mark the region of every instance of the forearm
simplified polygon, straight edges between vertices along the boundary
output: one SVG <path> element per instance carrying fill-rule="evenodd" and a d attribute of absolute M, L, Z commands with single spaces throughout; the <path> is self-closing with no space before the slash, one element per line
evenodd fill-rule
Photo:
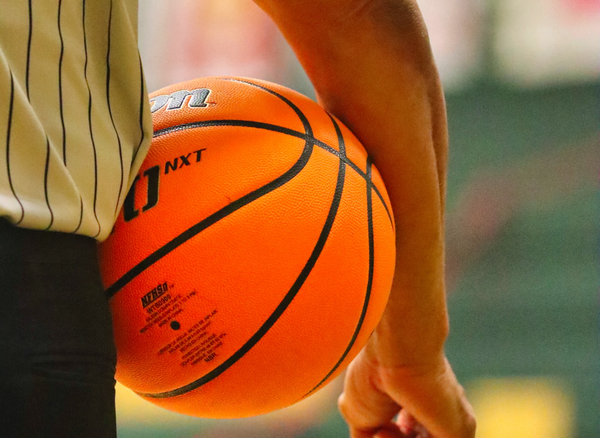
<path fill-rule="evenodd" d="M 396 221 L 397 237 L 397 267 L 390 303 L 376 334 L 378 342 L 389 343 L 383 348 L 390 353 L 383 358 L 391 366 L 414 365 L 440 355 L 447 332 L 447 321 L 443 277 L 443 215 L 446 171 L 447 139 L 444 100 L 422 20 L 414 2 L 385 0 L 363 1 L 320 1 L 316 0 L 294 1 L 258 0 L 258 4 L 272 16 L 295 51 L 314 86 L 321 103 L 347 125 L 363 143 L 383 177 L 389 192 Z"/>

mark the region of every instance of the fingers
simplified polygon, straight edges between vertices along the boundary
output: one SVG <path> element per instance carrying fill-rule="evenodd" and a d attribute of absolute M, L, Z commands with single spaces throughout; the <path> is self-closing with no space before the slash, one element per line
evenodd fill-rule
<path fill-rule="evenodd" d="M 426 426 L 430 433 L 437 438 L 474 438 L 476 425 L 473 411 L 448 362 L 444 359 L 442 366 L 434 368 L 428 371 L 397 368 L 393 369 L 379 369 L 379 375 L 384 389 L 396 400 L 404 406 L 422 424 Z M 399 419 L 409 424 L 409 419 Z M 421 432 L 419 428 L 415 427 L 414 431 Z"/>
<path fill-rule="evenodd" d="M 375 430 L 361 430 L 356 428 L 350 427 L 350 438 L 430 438 L 429 436 L 423 437 L 413 434 L 403 434 L 397 426 L 391 423 L 389 425 L 379 429 Z"/>
<path fill-rule="evenodd" d="M 441 368 L 424 373 L 415 373 L 402 369 L 386 369 L 369 359 L 363 350 L 347 370 L 344 393 L 339 397 L 339 409 L 349 425 L 351 438 L 473 438 L 475 431 L 475 418 L 471 408 L 447 361 Z M 399 413 L 396 423 L 392 420 Z M 401 410 L 400 402 L 406 408 Z"/>
<path fill-rule="evenodd" d="M 354 360 L 348 369 L 346 374 L 344 392 L 339 399 L 339 409 L 349 425 L 350 438 L 429 438 L 428 434 L 418 434 L 426 432 L 410 414 L 404 410 L 382 390 L 378 375 L 377 365 L 368 360 L 364 351 Z M 397 422 L 392 421 L 400 411 Z"/>
<path fill-rule="evenodd" d="M 377 370 L 375 365 L 366 360 L 363 352 L 352 362 L 347 371 L 345 379 L 344 393 L 340 397 L 338 402 L 340 411 L 350 427 L 352 438 L 359 438 L 372 437 L 374 431 L 391 424 L 393 418 L 400 410 L 399 405 L 380 389 Z M 366 435 L 360 433 L 365 430 Z"/>
<path fill-rule="evenodd" d="M 350 429 L 350 438 L 433 438 L 425 428 L 413 419 L 413 426 L 408 429 L 401 427 L 397 424 L 391 423 L 383 427 L 376 430 L 361 430 L 351 426 Z M 410 414 L 405 414 L 411 417 Z"/>
<path fill-rule="evenodd" d="M 378 365 L 368 360 L 366 352 L 362 352 L 351 364 L 346 372 L 344 391 L 338 401 L 340 411 L 348 423 L 350 432 L 350 438 L 430 438 L 429 432 L 406 410 L 402 410 L 400 406 L 387 394 L 382 389 L 378 371 Z M 397 421 L 393 421 L 398 413 Z"/>
<path fill-rule="evenodd" d="M 408 436 L 415 433 L 415 429 L 418 424 L 417 420 L 405 409 L 400 412 L 396 421 L 401 432 Z"/>

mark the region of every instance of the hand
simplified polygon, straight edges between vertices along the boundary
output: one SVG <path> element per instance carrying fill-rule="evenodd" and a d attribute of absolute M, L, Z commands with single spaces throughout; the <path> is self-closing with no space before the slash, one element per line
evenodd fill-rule
<path fill-rule="evenodd" d="M 344 393 L 339 397 L 339 408 L 350 427 L 350 438 L 473 438 L 475 434 L 475 417 L 462 388 L 458 383 L 447 360 L 443 358 L 439 364 L 423 364 L 417 367 L 383 367 L 376 358 L 377 348 L 370 340 L 367 346 L 352 363 L 346 372 Z"/>

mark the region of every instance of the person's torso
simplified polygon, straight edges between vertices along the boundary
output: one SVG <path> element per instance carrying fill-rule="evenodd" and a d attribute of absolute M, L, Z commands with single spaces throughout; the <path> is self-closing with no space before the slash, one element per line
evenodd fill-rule
<path fill-rule="evenodd" d="M 137 47 L 137 1 L 121 0 L 76 1 L 72 0 L 40 1 L 13 1 L 3 2 L 0 18 L 0 161 L 0 214 L 19 226 L 82 234 L 102 240 L 109 234 L 131 181 L 145 156 L 151 137 L 151 121 L 142 69 Z"/>

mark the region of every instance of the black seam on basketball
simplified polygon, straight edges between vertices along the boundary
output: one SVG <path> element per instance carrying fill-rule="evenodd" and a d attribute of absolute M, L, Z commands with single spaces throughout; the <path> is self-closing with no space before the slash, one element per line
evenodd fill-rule
<path fill-rule="evenodd" d="M 295 111 L 297 115 L 301 118 L 306 133 L 312 136 L 312 129 L 308 124 L 309 130 L 306 129 L 308 121 L 306 117 L 298 107 L 289 99 L 283 95 L 271 89 L 259 84 L 239 78 L 229 77 L 223 77 L 219 79 L 227 81 L 236 82 L 248 85 L 262 90 L 277 97 L 282 100 Z"/>
<path fill-rule="evenodd" d="M 302 287 L 317 261 L 325 245 L 331 231 L 340 204 L 344 186 L 345 174 L 345 166 L 349 165 L 360 175 L 367 180 L 369 209 L 372 205 L 370 189 L 374 189 L 388 213 L 393 228 L 394 224 L 384 199 L 371 181 L 370 162 L 367 157 L 367 174 L 363 173 L 355 164 L 349 161 L 345 155 L 345 149 L 341 153 L 322 142 L 314 138 L 309 121 L 299 108 L 286 98 L 271 90 L 250 82 L 238 81 L 260 88 L 284 100 L 297 114 L 304 124 L 305 133 L 303 133 L 274 125 L 262 124 L 255 122 L 233 121 L 220 121 L 231 123 L 222 126 L 243 126 L 243 123 L 252 123 L 255 128 L 267 129 L 300 138 L 305 141 L 304 151 L 298 161 L 285 173 L 269 183 L 233 202 L 229 205 L 188 229 L 138 264 L 107 289 L 107 295 L 112 296 L 130 281 L 155 262 L 206 228 L 245 205 L 287 183 L 303 169 L 309 160 L 316 145 L 338 156 L 340 160 L 338 178 L 333 200 L 326 220 L 312 253 L 292 287 L 270 316 L 245 344 L 215 369 L 195 381 L 176 389 L 160 393 L 138 393 L 139 395 L 150 398 L 166 398 L 184 394 L 201 386 L 217 377 L 232 366 L 260 341 L 286 310 Z M 187 124 L 155 131 L 155 137 L 179 130 L 201 127 L 196 124 Z M 355 335 L 343 356 L 335 367 L 319 385 L 325 381 L 341 363 L 354 343 L 357 335 Z M 204 123 L 204 126 L 217 126 L 218 121 Z M 363 314 L 358 326 L 362 326 Z"/>
<path fill-rule="evenodd" d="M 336 186 L 332 202 L 326 219 L 318 239 L 308 260 L 292 286 L 273 312 L 261 326 L 244 345 L 217 367 L 200 378 L 188 384 L 176 389 L 159 393 L 146 393 L 136 392 L 141 396 L 149 398 L 167 398 L 181 395 L 198 388 L 216 378 L 232 366 L 258 343 L 278 320 L 291 303 L 302 287 L 316 263 L 327 241 L 338 211 L 344 187 L 345 177 L 345 163 L 341 159 L 340 162 Z M 307 144 L 314 145 L 311 141 Z"/>
<path fill-rule="evenodd" d="M 261 129 L 280 133 L 301 139 L 305 141 L 311 141 L 317 146 L 336 156 L 348 165 L 364 179 L 367 179 L 366 173 L 361 170 L 358 166 L 344 155 L 343 157 L 339 151 L 313 136 L 292 129 L 277 125 L 261 122 L 233 119 L 223 119 L 219 120 L 213 120 L 193 122 L 172 126 L 154 131 L 154 138 L 184 130 L 209 127 L 243 127 Z M 372 184 L 372 188 L 376 193 L 383 205 L 391 225 L 394 229 L 394 222 L 392 219 L 391 211 L 378 188 Z"/>
<path fill-rule="evenodd" d="M 308 162 L 314 146 L 308 142 L 303 152 L 298 161 L 287 171 L 276 179 L 232 202 L 189 228 L 146 257 L 122 276 L 105 291 L 107 298 L 111 298 L 121 289 L 146 269 L 175 249 L 210 226 L 246 205 L 280 187 L 288 182 L 300 172 Z"/>
<path fill-rule="evenodd" d="M 321 141 L 312 136 L 312 131 L 303 133 L 276 125 L 269 124 L 258 122 L 235 120 L 212 120 L 214 121 L 194 122 L 161 129 L 153 132 L 153 137 L 157 137 L 163 135 L 182 129 L 189 129 L 198 127 L 213 126 L 243 126 L 260 128 L 279 132 L 314 142 L 314 144 L 337 156 L 342 159 L 338 151 Z M 242 83 L 260 89 L 278 97 L 291 107 L 302 120 L 306 132 L 306 123 L 304 123 L 305 116 L 301 111 L 291 100 L 279 93 L 262 85 L 244 79 L 232 77 L 220 77 L 216 79 L 227 81 Z M 393 230 L 395 231 L 395 223 L 392 217 L 391 211 L 379 190 L 374 184 L 372 186 L 384 207 Z M 366 179 L 366 174 L 353 162 L 344 156 L 346 163 L 352 167 L 360 176 Z M 231 124 L 217 124 L 217 122 L 235 122 Z M 333 119 L 333 116 L 327 112 L 328 116 Z M 310 134 L 310 139 L 305 138 Z M 249 125 L 240 124 L 245 122 Z"/>
<path fill-rule="evenodd" d="M 283 174 L 274 180 L 245 195 L 229 204 L 186 230 L 158 249 L 141 261 L 122 276 L 114 283 L 104 291 L 108 300 L 127 284 L 146 269 L 179 246 L 213 224 L 246 205 L 276 189 L 286 183 L 299 173 L 307 163 L 313 150 L 314 144 L 312 141 L 312 128 L 306 116 L 291 102 L 284 98 L 300 118 L 305 130 L 310 135 L 306 136 L 304 149 L 298 161 L 289 169 Z"/>
<path fill-rule="evenodd" d="M 366 187 L 367 205 L 368 227 L 369 258 L 368 273 L 368 278 L 363 306 L 354 332 L 345 350 L 339 360 L 327 374 L 315 387 L 302 397 L 303 398 L 308 396 L 318 389 L 321 385 L 327 381 L 330 377 L 339 367 L 345 359 L 354 345 L 363 325 L 369 305 L 372 288 L 374 272 L 374 235 L 373 222 L 372 199 L 371 162 L 370 157 L 367 157 L 367 170 Z M 340 143 L 340 149 L 342 149 L 343 137 L 336 123 L 332 117 Z"/>
<path fill-rule="evenodd" d="M 329 236 L 340 203 L 343 190 L 345 174 L 345 167 L 344 163 L 340 161 L 340 168 L 333 200 L 326 220 L 316 244 L 307 262 L 291 288 L 271 315 L 246 343 L 231 356 L 220 365 L 202 377 L 182 387 L 173 390 L 160 393 L 144 393 L 138 392 L 139 395 L 150 398 L 167 398 L 181 395 L 198 388 L 203 385 L 214 379 L 227 370 L 246 354 L 253 347 L 257 344 L 278 320 L 291 303 L 305 282 L 317 261 L 322 251 Z"/>
<path fill-rule="evenodd" d="M 276 96 L 285 101 L 289 105 L 293 107 L 295 106 L 291 101 L 284 96 L 268 88 L 250 81 L 239 78 L 229 77 L 222 77 L 219 79 L 223 80 L 247 84 L 256 87 Z M 395 230 L 395 223 L 392 217 L 391 211 L 377 187 L 373 184 L 370 184 L 380 199 L 385 209 L 394 232 Z M 338 152 L 333 148 L 313 137 L 312 140 L 318 146 L 323 148 L 336 155 L 341 159 L 342 158 Z M 345 153 L 343 158 L 347 161 L 345 162 L 350 166 L 366 180 L 366 176 L 357 165 L 348 159 Z M 330 113 L 326 111 L 329 117 L 333 120 L 334 118 Z"/>

